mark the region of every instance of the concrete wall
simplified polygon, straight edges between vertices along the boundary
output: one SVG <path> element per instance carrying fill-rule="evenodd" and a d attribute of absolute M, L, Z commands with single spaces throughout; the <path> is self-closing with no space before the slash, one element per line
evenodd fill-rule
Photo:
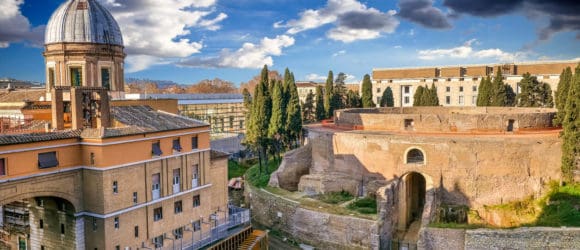
<path fill-rule="evenodd" d="M 298 240 L 315 246 L 321 249 L 378 249 L 379 245 L 379 225 L 377 221 L 345 216 L 335 215 L 306 209 L 301 207 L 299 203 L 286 199 L 265 191 L 246 185 L 246 196 L 250 199 L 252 219 L 258 223 L 273 229 L 278 230 L 291 235 Z"/>
<path fill-rule="evenodd" d="M 577 249 L 580 244 L 580 228 L 547 228 L 539 227 L 537 228 L 497 229 L 477 229 L 473 230 L 455 229 L 426 228 L 421 235 L 421 238 L 418 244 L 418 249 L 471 249 L 475 250 L 494 249 Z"/>

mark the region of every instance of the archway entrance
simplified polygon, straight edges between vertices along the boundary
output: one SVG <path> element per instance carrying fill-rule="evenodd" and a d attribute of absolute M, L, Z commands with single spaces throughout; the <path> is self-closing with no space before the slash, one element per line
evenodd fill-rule
<path fill-rule="evenodd" d="M 1 249 L 55 249 L 61 248 L 72 249 L 76 249 L 77 227 L 77 221 L 74 215 L 75 209 L 71 202 L 61 198 L 55 197 L 35 197 L 14 201 L 0 206 L 0 248 Z"/>
<path fill-rule="evenodd" d="M 399 224 L 398 229 L 404 231 L 415 221 L 420 221 L 425 203 L 426 195 L 426 178 L 421 174 L 416 172 L 412 172 L 405 175 L 401 178 L 399 205 Z"/>

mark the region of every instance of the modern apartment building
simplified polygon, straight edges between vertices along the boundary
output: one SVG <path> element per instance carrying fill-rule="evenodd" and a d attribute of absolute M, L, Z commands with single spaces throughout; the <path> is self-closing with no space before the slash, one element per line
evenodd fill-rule
<path fill-rule="evenodd" d="M 519 90 L 518 84 L 521 80 L 524 73 L 529 73 L 534 76 L 540 81 L 550 84 L 553 92 L 555 91 L 559 80 L 559 76 L 566 67 L 575 68 L 580 61 L 576 60 L 569 61 L 547 61 L 501 64 L 469 65 L 402 68 L 381 68 L 373 69 L 373 101 L 380 104 L 380 99 L 387 86 L 392 88 L 396 107 L 408 107 L 413 106 L 413 97 L 417 87 L 426 85 L 430 87 L 433 83 L 436 86 L 440 104 L 444 106 L 476 106 L 478 87 L 482 78 L 489 76 L 493 78 L 499 69 L 503 72 L 504 82 L 510 85 L 517 94 Z"/>

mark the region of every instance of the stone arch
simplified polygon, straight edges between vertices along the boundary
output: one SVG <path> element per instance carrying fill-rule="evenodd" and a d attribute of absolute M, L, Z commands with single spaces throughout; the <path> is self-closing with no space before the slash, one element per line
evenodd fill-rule
<path fill-rule="evenodd" d="M 73 207 L 74 212 L 77 213 L 82 212 L 82 208 L 81 203 L 77 196 L 72 194 L 56 191 L 33 191 L 35 192 L 19 193 L 13 196 L 8 197 L 4 197 L 0 201 L 0 205 L 8 204 L 15 201 L 38 198 L 39 197 L 53 197 L 61 199 L 66 201 L 70 203 Z"/>
<path fill-rule="evenodd" d="M 410 147 L 405 151 L 404 156 L 404 163 L 407 164 L 411 164 L 426 165 L 427 163 L 427 156 L 425 152 L 422 148 L 418 147 Z"/>
<path fill-rule="evenodd" d="M 422 214 L 427 198 L 427 191 L 433 189 L 433 181 L 431 177 L 422 173 L 413 171 L 406 173 L 399 178 L 398 215 L 399 213 L 398 230 L 405 231 L 410 225 L 413 222 L 421 219 Z"/>

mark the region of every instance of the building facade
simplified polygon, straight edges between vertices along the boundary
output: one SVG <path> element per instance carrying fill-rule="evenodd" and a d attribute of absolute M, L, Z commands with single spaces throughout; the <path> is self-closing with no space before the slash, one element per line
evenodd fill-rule
<path fill-rule="evenodd" d="M 518 84 L 522 79 L 523 73 L 529 73 L 540 81 L 550 84 L 552 91 L 556 90 L 559 80 L 559 76 L 566 67 L 574 68 L 580 61 L 550 61 L 504 64 L 471 65 L 430 67 L 373 69 L 373 101 L 380 104 L 380 99 L 387 86 L 392 88 L 395 107 L 408 107 L 413 106 L 413 97 L 417 87 L 435 84 L 441 106 L 476 106 L 479 85 L 482 78 L 489 76 L 493 78 L 500 69 L 504 78 L 504 83 L 509 84 L 517 94 L 520 90 Z"/>
<path fill-rule="evenodd" d="M 69 0 L 62 4 L 53 15 L 47 27 L 45 52 L 47 76 L 46 102 L 30 103 L 42 110 L 49 108 L 50 112 L 42 111 L 43 119 L 36 119 L 46 130 L 15 131 L 0 135 L 0 249 L 170 249 L 190 247 L 197 249 L 227 237 L 228 229 L 249 222 L 249 213 L 228 206 L 227 182 L 227 155 L 210 150 L 210 125 L 200 121 L 134 103 L 111 104 L 111 99 L 120 95 L 123 88 L 123 46 L 118 26 L 107 10 L 95 0 Z"/>

